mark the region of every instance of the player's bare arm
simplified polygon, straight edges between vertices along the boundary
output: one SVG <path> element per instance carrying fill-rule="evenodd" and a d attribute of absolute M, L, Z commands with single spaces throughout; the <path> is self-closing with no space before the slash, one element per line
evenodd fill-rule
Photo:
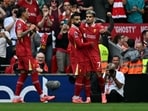
<path fill-rule="evenodd" d="M 37 27 L 33 24 L 31 24 L 29 29 L 23 32 L 23 30 L 17 30 L 17 37 L 20 38 L 21 38 L 30 33 L 30 32 L 35 30 L 36 28 Z"/>

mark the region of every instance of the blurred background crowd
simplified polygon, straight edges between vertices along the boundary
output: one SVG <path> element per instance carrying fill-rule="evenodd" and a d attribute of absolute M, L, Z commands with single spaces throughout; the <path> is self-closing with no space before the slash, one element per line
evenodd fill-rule
<path fill-rule="evenodd" d="M 66 70 L 69 65 L 68 43 L 69 43 L 68 39 L 69 21 L 70 17 L 72 13 L 77 12 L 81 13 L 82 20 L 86 21 L 85 20 L 85 12 L 88 10 L 94 10 L 96 14 L 96 22 L 104 23 L 108 23 L 109 21 L 107 16 L 107 12 L 111 12 L 114 23 L 124 23 L 139 24 L 148 23 L 148 0 L 0 0 L 0 72 L 9 74 L 18 73 L 17 66 L 17 57 L 15 54 L 15 47 L 17 40 L 15 29 L 15 24 L 17 20 L 17 12 L 20 7 L 24 7 L 28 10 L 29 14 L 28 24 L 35 24 L 39 29 L 35 31 L 35 35 L 32 39 L 32 53 L 35 58 L 39 61 L 40 66 L 43 69 L 40 73 L 66 73 Z M 135 40 L 123 34 L 119 33 L 113 37 L 111 34 L 108 38 L 102 43 L 107 49 L 102 48 L 99 50 L 106 53 L 103 55 L 107 55 L 107 59 L 103 60 L 105 56 L 102 56 L 102 61 L 113 62 L 117 65 L 117 69 L 121 71 L 125 74 L 140 74 L 148 72 L 148 29 L 145 29 L 141 34 L 141 39 L 135 45 Z M 113 52 L 110 47 L 114 47 L 114 49 L 121 52 L 117 54 L 111 54 Z"/>

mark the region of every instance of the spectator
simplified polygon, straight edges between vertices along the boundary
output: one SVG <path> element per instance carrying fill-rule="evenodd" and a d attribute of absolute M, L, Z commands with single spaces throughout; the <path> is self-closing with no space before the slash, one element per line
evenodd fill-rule
<path fill-rule="evenodd" d="M 36 70 L 40 73 L 48 73 L 48 67 L 45 61 L 45 57 L 44 53 L 40 52 L 38 52 L 36 56 L 36 59 L 40 67 Z"/>
<path fill-rule="evenodd" d="M 127 0 L 126 7 L 127 12 L 128 16 L 127 17 L 127 21 L 130 23 L 143 23 L 143 17 L 142 19 L 144 12 L 144 0 Z"/>
<path fill-rule="evenodd" d="M 3 70 L 1 69 L 5 70 L 5 69 L 1 67 L 2 64 L 7 64 L 6 59 L 6 55 L 7 51 L 6 50 L 7 46 L 7 42 L 9 45 L 12 45 L 12 42 L 8 31 L 5 31 L 3 27 L 3 20 L 1 17 L 0 21 L 0 69 Z"/>
<path fill-rule="evenodd" d="M 76 12 L 80 13 L 80 11 L 77 5 L 78 4 L 74 4 L 72 5 L 71 6 L 71 12 L 72 14 Z"/>
<path fill-rule="evenodd" d="M 28 22 L 33 24 L 37 24 L 36 21 L 36 19 L 39 13 L 39 7 L 36 0 L 18 0 L 17 4 L 21 7 L 25 7 L 27 9 L 29 13 L 29 17 Z"/>
<path fill-rule="evenodd" d="M 72 13 L 71 10 L 71 5 L 69 1 L 65 0 L 63 4 L 63 10 L 64 10 L 62 14 L 61 19 L 62 20 L 66 23 L 64 24 L 68 24 L 68 22 L 70 18 Z"/>
<path fill-rule="evenodd" d="M 125 78 L 123 73 L 117 70 L 116 71 L 116 67 L 115 64 L 111 63 L 109 63 L 107 67 L 106 71 L 103 76 L 105 80 L 105 93 L 107 98 L 107 102 L 123 102 L 124 98 L 124 92 Z"/>
<path fill-rule="evenodd" d="M 128 37 L 121 34 L 117 34 L 113 39 L 113 42 L 123 51 L 125 51 L 127 49 L 128 45 L 127 46 L 127 41 L 129 38 Z"/>
<path fill-rule="evenodd" d="M 38 15 L 36 20 L 37 24 L 37 25 L 39 28 L 39 32 L 42 33 L 51 33 L 52 30 L 51 27 L 53 24 L 54 19 L 53 18 L 49 13 L 49 6 L 46 4 L 45 3 L 41 9 L 41 14 Z"/>
<path fill-rule="evenodd" d="M 119 71 L 121 66 L 121 61 L 119 56 L 118 55 L 114 55 L 112 58 L 112 62 L 115 66 L 116 70 Z"/>
<path fill-rule="evenodd" d="M 139 52 L 141 59 L 143 56 L 144 51 L 143 53 L 144 50 L 144 46 L 142 42 L 139 42 L 135 44 L 135 50 L 136 48 Z"/>
<path fill-rule="evenodd" d="M 142 73 L 144 74 L 148 74 L 148 47 L 147 45 L 144 49 L 142 61 L 143 65 Z"/>
<path fill-rule="evenodd" d="M 109 52 L 107 47 L 104 45 L 100 43 L 98 46 L 100 53 L 101 63 L 101 67 L 102 73 L 104 73 L 106 69 L 106 67 L 108 63 Z"/>
<path fill-rule="evenodd" d="M 4 9 L 3 11 L 2 5 L 0 2 L 0 19 L 5 17 L 6 15 L 6 13 Z"/>
<path fill-rule="evenodd" d="M 143 74 L 148 73 L 148 69 L 147 66 L 148 66 L 147 62 L 148 64 L 147 60 L 148 62 L 147 55 L 147 51 L 148 47 L 147 49 L 148 45 L 148 30 L 144 30 L 142 33 L 142 39 L 141 37 L 142 41 L 142 42 L 144 46 L 144 50 L 142 56 L 143 54 L 142 58 L 142 62 L 143 66 L 142 73 L 145 73 Z"/>
<path fill-rule="evenodd" d="M 52 27 L 54 19 L 53 18 L 49 13 L 49 9 L 48 5 L 44 4 L 42 8 L 42 10 L 41 14 L 37 16 L 37 25 L 39 28 L 39 32 L 41 36 L 41 47 L 40 52 L 42 49 L 42 52 L 44 52 L 46 56 L 45 57 L 46 59 L 45 60 L 48 66 L 48 69 L 50 73 L 51 71 L 51 60 L 53 52 L 52 39 Z"/>
<path fill-rule="evenodd" d="M 124 36 L 123 40 L 123 44 L 121 48 L 123 50 L 121 51 L 126 51 L 128 47 L 127 40 L 128 42 L 129 37 L 128 36 Z"/>
<path fill-rule="evenodd" d="M 14 47 L 16 44 L 16 39 L 17 39 L 15 31 L 15 23 L 17 19 L 18 6 L 14 6 L 13 8 L 12 6 L 11 12 L 11 16 L 10 17 L 6 17 L 4 20 L 4 27 L 6 30 L 6 31 L 10 32 L 10 36 L 12 40 L 13 44 Z"/>
<path fill-rule="evenodd" d="M 142 66 L 143 64 L 142 73 L 144 74 L 148 73 L 148 68 L 147 70 L 148 66 L 148 46 L 144 47 L 143 43 L 141 42 L 139 42 L 135 44 L 135 48 L 139 51 L 141 59 L 142 59 Z"/>
<path fill-rule="evenodd" d="M 128 45 L 128 49 L 126 51 L 122 52 L 123 60 L 123 65 L 122 63 L 120 71 L 124 73 L 125 74 L 142 74 L 142 62 L 140 56 L 139 51 L 134 48 L 135 46 L 135 40 L 133 39 L 128 39 L 127 43 Z"/>
<path fill-rule="evenodd" d="M 10 17 L 6 17 L 4 20 L 4 26 L 5 30 L 9 32 L 10 34 L 11 39 L 12 43 L 12 46 L 8 46 L 7 49 L 7 59 L 9 62 L 13 55 L 14 54 L 12 54 L 16 44 L 17 38 L 15 30 L 15 25 L 17 18 L 18 6 L 13 6 L 11 10 L 11 16 Z"/>
<path fill-rule="evenodd" d="M 18 39 L 16 47 L 16 54 L 18 58 L 18 68 L 20 71 L 20 75 L 17 81 L 15 93 L 15 96 L 12 101 L 14 103 L 22 103 L 23 101 L 24 100 L 20 97 L 20 93 L 22 89 L 23 85 L 25 81 L 28 76 L 28 73 L 32 73 L 31 74 L 32 81 L 37 91 L 40 96 L 40 101 L 43 102 L 47 102 L 45 101 L 51 100 L 55 98 L 55 96 L 49 96 L 44 94 L 41 88 L 41 86 L 38 77 L 38 73 L 36 69 L 37 68 L 39 67 L 35 59 L 33 58 L 31 48 L 31 44 L 30 33 L 36 29 L 36 26 L 33 24 L 31 24 L 29 28 L 26 23 L 26 22 L 29 17 L 29 14 L 27 9 L 23 7 L 20 7 L 18 11 L 18 16 L 19 18 L 16 23 L 16 32 Z"/>
<path fill-rule="evenodd" d="M 144 30 L 142 33 L 142 41 L 144 45 L 144 47 L 148 46 L 148 30 Z"/>
<path fill-rule="evenodd" d="M 6 67 L 5 72 L 7 74 L 18 74 L 19 73 L 18 66 L 18 57 L 16 55 L 15 50 L 13 56 L 10 61 L 10 65 Z"/>
<path fill-rule="evenodd" d="M 126 11 L 125 7 L 126 3 L 126 0 L 108 0 L 109 3 L 111 7 L 111 10 L 110 11 L 112 12 L 112 16 L 114 20 L 115 23 L 126 23 L 126 19 L 127 15 L 126 17 Z"/>
<path fill-rule="evenodd" d="M 60 26 L 59 28 L 60 24 L 60 17 L 62 13 L 61 11 L 62 3 L 60 5 L 58 0 L 50 0 L 49 5 L 49 15 L 53 17 L 54 21 L 53 22 L 54 26 L 53 24 L 52 29 L 54 31 L 54 35 L 57 39 L 58 34 L 60 30 Z"/>
<path fill-rule="evenodd" d="M 3 0 L 3 2 L 1 2 L 1 7 L 5 12 L 5 16 L 3 17 L 9 17 L 11 14 L 11 4 L 10 0 Z"/>
<path fill-rule="evenodd" d="M 114 38 L 113 39 L 113 43 L 114 43 L 121 49 L 123 44 L 124 36 L 125 35 L 120 34 L 116 34 Z"/>
<path fill-rule="evenodd" d="M 16 5 L 18 0 L 10 0 L 10 6 L 12 6 L 12 7 Z"/>
<path fill-rule="evenodd" d="M 93 10 L 93 2 L 90 0 L 69 0 L 71 5 L 72 5 L 76 4 L 77 5 L 79 9 L 81 14 L 81 18 L 82 20 L 85 19 L 85 14 L 87 10 Z"/>
<path fill-rule="evenodd" d="M 68 45 L 69 44 L 68 35 L 69 26 L 68 25 L 64 23 L 64 19 L 62 22 L 61 20 L 60 28 L 61 26 L 61 30 L 59 34 L 57 39 L 56 40 L 56 53 L 57 67 L 58 68 L 57 71 L 59 73 L 65 73 L 65 70 L 66 68 L 69 64 L 69 55 L 67 51 Z"/>
<path fill-rule="evenodd" d="M 12 55 L 13 55 L 10 61 L 10 65 L 6 67 L 5 72 L 6 74 L 18 74 L 19 73 L 19 70 L 18 70 L 18 57 L 16 56 L 16 50 L 14 46 L 13 50 L 12 50 Z M 47 65 L 45 66 L 45 70 L 48 72 L 48 68 Z M 31 37 L 31 40 L 32 40 L 32 37 Z M 38 39 L 38 38 L 35 38 L 35 39 Z M 33 57 L 34 57 L 34 54 L 33 54 Z M 40 58 L 39 58 L 40 61 Z M 42 58 L 41 61 L 42 61 Z M 35 55 L 37 55 L 35 54 Z M 32 43 L 31 43 L 32 44 Z M 32 45 L 31 46 L 32 46 Z M 45 60 L 45 59 L 44 59 Z M 40 65 L 40 64 L 39 65 Z M 47 69 L 47 70 L 46 70 Z"/>
<path fill-rule="evenodd" d="M 109 4 L 107 0 L 94 0 L 92 1 L 93 3 L 94 10 L 96 13 L 96 17 L 103 20 L 105 23 L 107 20 L 106 13 L 107 13 L 109 6 Z"/>

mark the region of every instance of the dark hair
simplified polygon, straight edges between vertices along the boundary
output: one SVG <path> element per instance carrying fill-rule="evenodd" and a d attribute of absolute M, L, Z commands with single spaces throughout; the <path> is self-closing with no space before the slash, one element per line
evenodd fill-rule
<path fill-rule="evenodd" d="M 145 29 L 142 33 L 142 36 L 146 34 L 147 31 L 148 33 L 148 28 L 146 31 Z"/>
<path fill-rule="evenodd" d="M 11 7 L 11 17 L 12 15 L 12 11 L 15 9 L 19 9 L 19 6 L 17 5 L 15 5 Z M 17 11 L 13 12 L 17 14 L 19 12 Z"/>
<path fill-rule="evenodd" d="M 0 18 L 0 24 L 3 24 L 4 19 L 2 18 Z"/>
<path fill-rule="evenodd" d="M 18 10 L 17 15 L 18 18 L 21 17 L 24 12 L 26 12 L 26 8 L 22 7 L 21 6 Z"/>
<path fill-rule="evenodd" d="M 46 3 L 42 5 L 41 9 L 45 6 L 47 6 L 48 10 L 50 6 L 48 6 L 50 5 Z"/>
<path fill-rule="evenodd" d="M 114 36 L 116 37 L 113 38 L 113 41 L 116 45 L 118 42 L 121 38 L 122 34 L 118 34 Z"/>
<path fill-rule="evenodd" d="M 127 43 L 129 47 L 134 48 L 135 44 L 135 40 L 130 38 L 131 39 L 128 39 Z"/>
<path fill-rule="evenodd" d="M 115 55 L 111 58 L 113 59 L 114 57 L 118 57 L 120 60 L 120 56 L 119 55 Z"/>
<path fill-rule="evenodd" d="M 19 9 L 19 5 L 14 5 L 11 7 L 11 11 L 14 9 Z"/>
<path fill-rule="evenodd" d="M 55 1 L 57 4 L 58 7 L 59 5 L 59 1 L 57 0 L 50 0 L 50 3 L 45 3 L 50 5 L 48 6 L 51 6 L 51 2 Z"/>
<path fill-rule="evenodd" d="M 49 8 L 49 4 L 46 3 L 42 5 L 40 9 L 40 14 L 43 15 L 43 14 L 42 10 L 44 6 L 47 6 L 48 10 Z"/>
<path fill-rule="evenodd" d="M 72 19 L 76 16 L 80 16 L 80 13 L 76 12 L 71 15 L 71 19 Z"/>

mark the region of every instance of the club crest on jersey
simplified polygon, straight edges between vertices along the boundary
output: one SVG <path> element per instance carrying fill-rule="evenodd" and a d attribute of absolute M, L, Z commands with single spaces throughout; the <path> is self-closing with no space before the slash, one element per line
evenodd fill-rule
<path fill-rule="evenodd" d="M 35 7 L 34 9 L 35 13 L 37 10 Z"/>
<path fill-rule="evenodd" d="M 94 34 L 96 31 L 96 29 L 94 29 Z"/>

